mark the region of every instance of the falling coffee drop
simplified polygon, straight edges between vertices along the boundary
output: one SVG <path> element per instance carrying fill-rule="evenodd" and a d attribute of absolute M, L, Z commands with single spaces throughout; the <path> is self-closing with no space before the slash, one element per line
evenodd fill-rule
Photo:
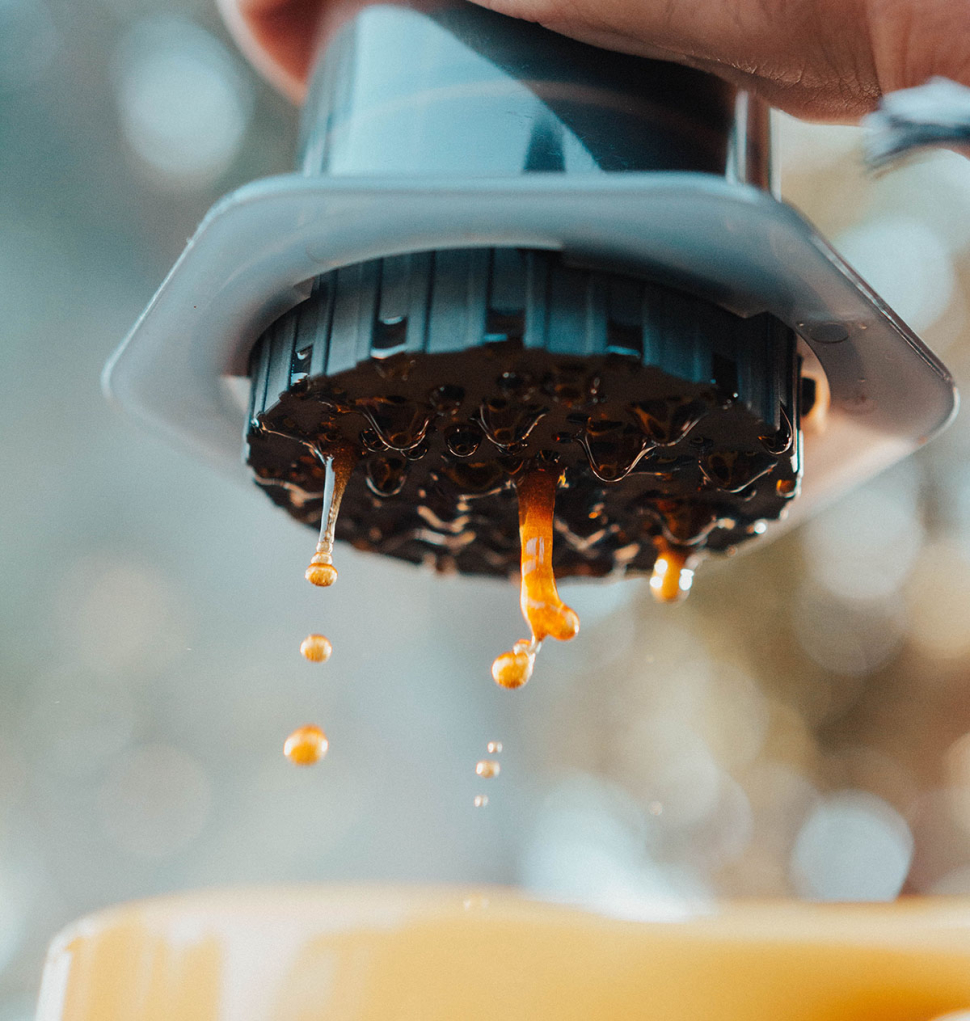
<path fill-rule="evenodd" d="M 487 743 L 486 749 L 489 754 L 500 754 L 503 750 L 502 742 L 498 741 L 491 741 Z"/>
<path fill-rule="evenodd" d="M 332 562 L 335 529 L 341 501 L 358 458 L 357 452 L 350 445 L 342 444 L 333 449 L 325 463 L 325 479 L 320 534 L 315 553 L 305 573 L 306 580 L 319 587 L 329 587 L 337 580 L 337 571 Z"/>
<path fill-rule="evenodd" d="M 300 651 L 304 658 L 311 662 L 319 663 L 326 662 L 332 654 L 332 644 L 325 636 L 318 634 L 311 634 L 301 643 Z"/>
<path fill-rule="evenodd" d="M 473 800 L 474 807 L 479 808 L 484 807 L 488 805 L 489 800 L 487 795 L 476 795 Z"/>
<path fill-rule="evenodd" d="M 475 770 L 477 775 L 485 779 L 490 779 L 498 776 L 501 770 L 500 764 L 494 760 L 482 759 L 476 765 Z"/>
<path fill-rule="evenodd" d="M 315 725 L 306 725 L 299 728 L 289 735 L 284 744 L 284 754 L 294 765 L 305 766 L 312 765 L 320 761 L 327 753 L 329 742 L 321 728 Z"/>

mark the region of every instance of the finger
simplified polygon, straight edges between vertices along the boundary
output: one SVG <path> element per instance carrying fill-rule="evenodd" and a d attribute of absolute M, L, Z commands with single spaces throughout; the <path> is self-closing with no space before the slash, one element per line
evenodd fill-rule
<path fill-rule="evenodd" d="M 676 60 L 720 74 L 742 87 L 756 89 L 773 104 L 796 114 L 834 120 L 852 120 L 871 109 L 881 93 L 866 29 L 865 0 L 474 0 L 497 11 L 530 20 L 595 45 L 641 55 Z"/>
<path fill-rule="evenodd" d="M 970 83 L 970 0 L 868 0 L 868 22 L 874 57 L 883 90 L 887 92 L 922 84 L 934 76 L 946 77 L 965 85 Z"/>
<path fill-rule="evenodd" d="M 745 87 L 754 87 L 773 104 L 798 115 L 827 120 L 853 120 L 874 107 L 882 93 L 921 84 L 936 74 L 970 86 L 970 0 L 474 0 L 493 9 L 538 22 L 550 28 L 594 44 L 649 56 L 664 56 L 715 71 Z"/>
<path fill-rule="evenodd" d="M 296 102 L 302 101 L 316 50 L 321 21 L 326 9 L 324 0 L 217 0 L 218 6 L 230 32 L 244 54 L 270 83 Z"/>

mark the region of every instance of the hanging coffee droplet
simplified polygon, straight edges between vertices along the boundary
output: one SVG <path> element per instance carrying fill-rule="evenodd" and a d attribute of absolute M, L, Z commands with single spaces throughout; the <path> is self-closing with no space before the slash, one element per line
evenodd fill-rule
<path fill-rule="evenodd" d="M 310 634 L 301 642 L 300 651 L 304 658 L 311 662 L 319 663 L 326 662 L 332 654 L 332 644 L 325 636 L 318 634 Z"/>
<path fill-rule="evenodd" d="M 659 602 L 672 603 L 685 598 L 691 588 L 694 572 L 688 565 L 690 553 L 686 551 L 672 548 L 662 544 L 654 565 L 650 583 L 651 592 Z"/>
<path fill-rule="evenodd" d="M 334 584 L 338 576 L 337 569 L 324 558 L 331 556 L 330 554 L 322 554 L 318 551 L 313 558 L 305 573 L 306 580 L 318 587 L 329 587 Z"/>
<path fill-rule="evenodd" d="M 325 479 L 320 534 L 315 553 L 305 573 L 306 580 L 317 587 L 329 587 L 337 581 L 338 573 L 332 562 L 332 557 L 336 525 L 341 501 L 358 458 L 357 451 L 347 444 L 342 444 L 334 449 L 325 462 Z"/>
<path fill-rule="evenodd" d="M 293 764 L 301 766 L 308 766 L 317 763 L 326 755 L 329 744 L 328 740 L 322 729 L 315 725 L 305 725 L 292 732 L 286 740 L 284 746 L 284 754 Z"/>

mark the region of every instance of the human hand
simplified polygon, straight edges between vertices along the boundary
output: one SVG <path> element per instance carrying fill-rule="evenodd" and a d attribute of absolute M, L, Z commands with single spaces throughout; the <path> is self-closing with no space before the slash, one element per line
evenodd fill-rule
<path fill-rule="evenodd" d="M 851 121 L 873 109 L 882 93 L 916 85 L 937 74 L 970 85 L 970 0 L 477 0 L 482 6 L 539 23 L 558 32 L 601 47 L 654 58 L 677 61 L 719 74 L 740 86 L 756 90 L 772 104 L 798 116 L 824 120 Z M 295 99 L 302 95 L 324 19 L 334 16 L 338 8 L 358 5 L 352 0 L 219 0 L 221 9 L 243 50 L 271 80 Z"/>

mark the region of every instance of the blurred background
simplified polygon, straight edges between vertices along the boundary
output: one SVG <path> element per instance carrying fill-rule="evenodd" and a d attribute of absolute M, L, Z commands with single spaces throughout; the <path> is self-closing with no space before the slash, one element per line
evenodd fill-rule
<path fill-rule="evenodd" d="M 674 917 L 714 896 L 780 895 L 827 899 L 888 899 L 904 893 L 970 893 L 970 425 L 965 417 L 925 450 L 760 551 L 700 574 L 687 605 L 657 608 L 643 583 L 563 590 L 585 625 L 576 643 L 543 650 L 532 683 L 513 695 L 490 682 L 490 659 L 524 633 L 512 586 L 437 578 L 340 548 L 338 587 L 312 591 L 301 576 L 315 541 L 259 493 L 230 484 L 126 421 L 101 398 L 98 374 L 213 200 L 244 181 L 291 168 L 296 112 L 258 80 L 228 42 L 209 0 L 0 0 L 0 631 L 0 1021 L 30 1018 L 45 944 L 59 926 L 100 905 L 159 892 L 215 884 L 325 880 L 411 880 L 509 883 L 631 917 Z M 970 161 L 941 152 L 874 180 L 862 174 L 857 130 L 809 126 L 779 117 L 785 191 L 964 381 L 970 380 Z M 285 734 L 310 720 L 327 729 L 332 749 L 319 768 L 296 771 L 280 754 Z M 337 650 L 324 668 L 302 662 L 297 646 L 310 629 L 326 632 Z M 483 782 L 473 771 L 489 740 L 503 741 L 501 777 Z"/>

